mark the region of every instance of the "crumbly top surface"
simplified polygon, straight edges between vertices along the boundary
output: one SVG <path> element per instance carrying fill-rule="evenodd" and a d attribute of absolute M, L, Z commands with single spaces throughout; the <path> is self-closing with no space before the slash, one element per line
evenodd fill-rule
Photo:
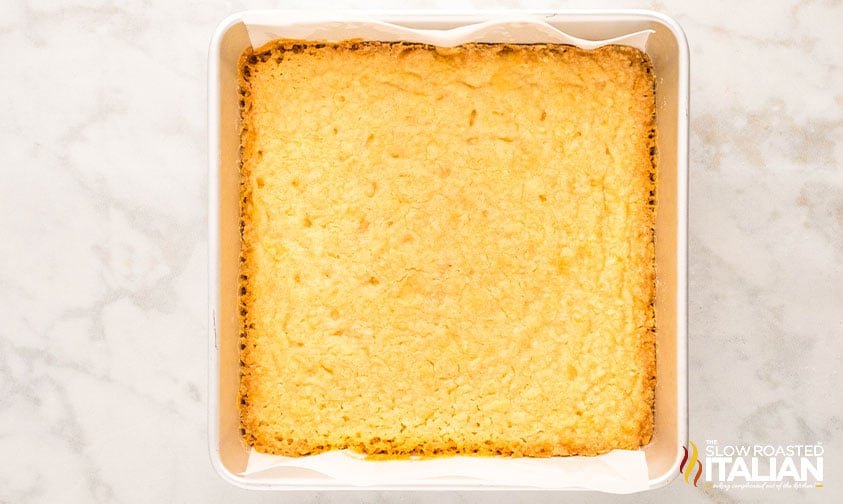
<path fill-rule="evenodd" d="M 449 49 L 413 44 L 364 42 L 321 44 L 280 41 L 244 55 L 241 62 L 242 116 L 242 233 L 241 296 L 242 424 L 247 442 L 264 452 L 298 456 L 336 448 L 391 454 L 476 453 L 544 456 L 601 453 L 614 448 L 636 448 L 651 438 L 654 373 L 654 248 L 653 77 L 647 57 L 633 48 L 613 46 L 591 51 L 556 45 L 473 44 Z"/>

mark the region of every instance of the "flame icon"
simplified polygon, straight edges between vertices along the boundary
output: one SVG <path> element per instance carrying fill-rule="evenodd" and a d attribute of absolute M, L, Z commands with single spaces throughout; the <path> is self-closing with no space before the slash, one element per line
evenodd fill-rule
<path fill-rule="evenodd" d="M 696 465 L 697 469 L 697 473 L 693 480 L 694 487 L 696 487 L 703 472 L 701 463 L 698 458 L 698 450 L 696 445 L 691 440 L 690 444 L 692 449 L 690 453 L 690 461 L 689 458 L 689 451 L 687 447 L 683 447 L 684 455 L 680 465 L 680 473 L 684 473 L 684 479 L 686 483 L 690 483 L 689 478 Z"/>

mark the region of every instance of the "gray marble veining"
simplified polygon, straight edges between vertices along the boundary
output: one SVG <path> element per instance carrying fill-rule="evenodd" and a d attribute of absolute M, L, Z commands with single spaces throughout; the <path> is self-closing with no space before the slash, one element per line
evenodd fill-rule
<path fill-rule="evenodd" d="M 539 493 L 451 494 L 362 492 L 349 494 L 296 493 L 282 496 L 240 491 L 221 480 L 212 470 L 206 450 L 207 355 L 206 64 L 208 42 L 216 23 L 229 13 L 246 8 L 277 6 L 277 2 L 25 1 L 0 4 L 0 329 L 0 502 L 275 502 L 282 498 L 295 502 L 556 502 L 564 498 L 580 502 L 830 502 L 843 500 L 843 396 L 837 388 L 843 356 L 843 51 L 843 2 L 828 0 L 766 2 L 562 1 L 552 7 L 637 7 L 658 9 L 676 18 L 687 32 L 692 56 L 690 234 L 690 436 L 701 447 L 707 440 L 741 443 L 822 443 L 825 448 L 825 488 L 796 490 L 724 490 L 696 488 L 679 479 L 663 490 L 632 496 Z M 421 8 L 540 8 L 546 2 L 415 1 L 405 6 Z M 377 7 L 376 2 L 284 2 L 284 7 Z"/>

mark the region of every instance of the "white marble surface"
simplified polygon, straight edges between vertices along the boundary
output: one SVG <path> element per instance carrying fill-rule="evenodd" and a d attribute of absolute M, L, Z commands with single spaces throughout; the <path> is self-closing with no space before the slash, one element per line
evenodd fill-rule
<path fill-rule="evenodd" d="M 699 443 L 710 438 L 749 443 L 824 443 L 826 488 L 795 491 L 702 490 L 678 480 L 665 489 L 640 495 L 521 493 L 251 493 L 231 487 L 212 471 L 206 447 L 207 364 L 206 287 L 207 249 L 206 54 L 213 27 L 227 14 L 248 7 L 279 6 L 281 2 L 13 1 L 0 4 L 0 361 L 0 502 L 387 502 L 601 502 L 608 499 L 626 502 L 830 502 L 843 500 L 843 396 L 838 387 L 843 356 L 843 55 L 843 4 L 839 1 L 735 2 L 599 1 L 593 2 L 417 1 L 407 7 L 651 7 L 675 17 L 686 29 L 692 54 L 692 99 L 690 221 L 690 436 Z M 376 3 L 312 1 L 310 7 L 371 7 Z M 284 7 L 305 6 L 307 2 L 285 2 Z"/>

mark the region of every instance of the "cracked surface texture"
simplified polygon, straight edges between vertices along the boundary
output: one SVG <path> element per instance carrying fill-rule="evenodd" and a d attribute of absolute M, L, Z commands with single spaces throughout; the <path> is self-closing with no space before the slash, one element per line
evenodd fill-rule
<path fill-rule="evenodd" d="M 589 52 L 566 46 L 470 45 L 447 49 L 409 44 L 358 43 L 306 45 L 289 41 L 268 46 L 243 56 L 243 283 L 242 418 L 247 440 L 259 450 L 295 456 L 336 448 L 395 454 L 477 453 L 540 456 L 602 453 L 615 448 L 633 449 L 648 442 L 652 431 L 654 261 L 652 189 L 653 81 L 648 59 L 635 49 L 613 46 Z"/>

